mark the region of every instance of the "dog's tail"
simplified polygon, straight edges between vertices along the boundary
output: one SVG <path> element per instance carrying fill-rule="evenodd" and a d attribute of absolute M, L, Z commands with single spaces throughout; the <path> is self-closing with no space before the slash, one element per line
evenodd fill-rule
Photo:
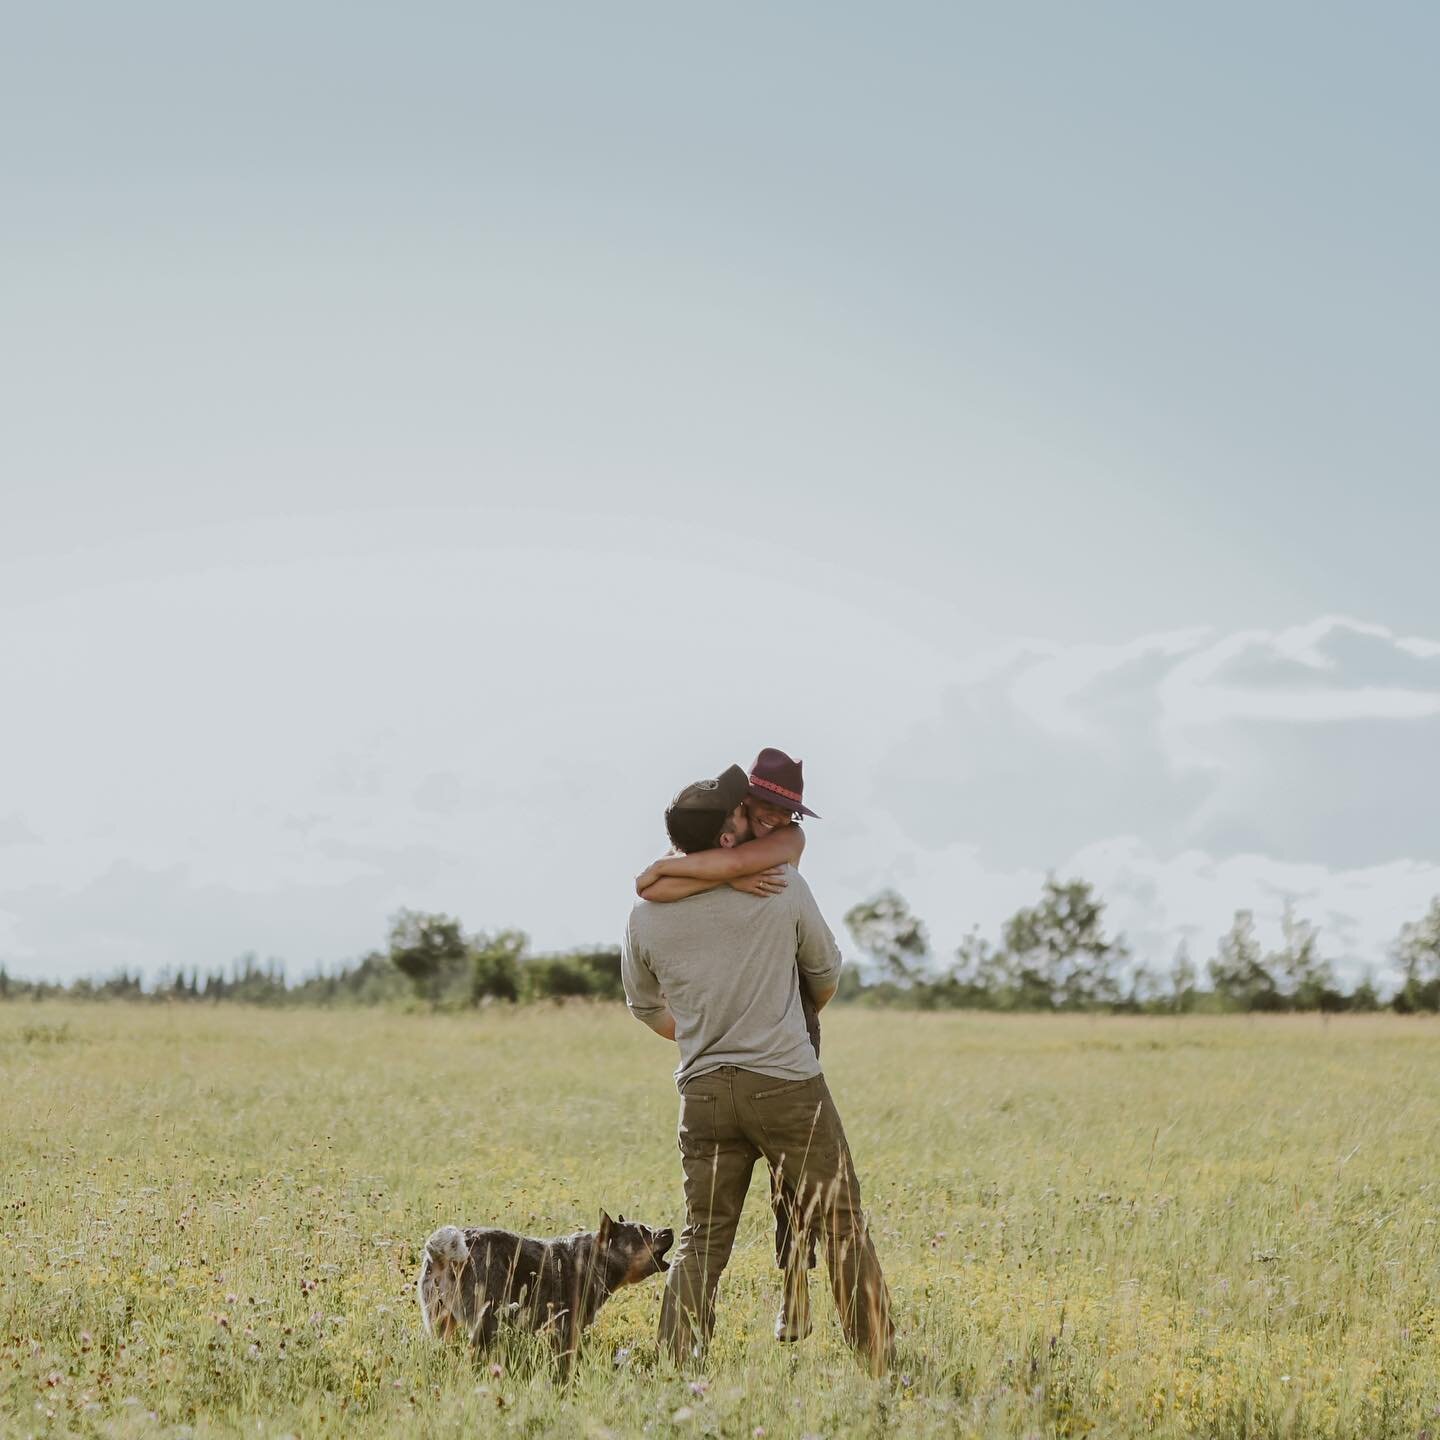
<path fill-rule="evenodd" d="M 427 1333 L 447 1335 L 455 1322 L 455 1304 L 458 1299 L 458 1281 L 460 1271 L 468 1259 L 469 1249 L 463 1232 L 456 1226 L 444 1226 L 434 1232 L 425 1243 L 417 1290 L 424 1327 Z"/>

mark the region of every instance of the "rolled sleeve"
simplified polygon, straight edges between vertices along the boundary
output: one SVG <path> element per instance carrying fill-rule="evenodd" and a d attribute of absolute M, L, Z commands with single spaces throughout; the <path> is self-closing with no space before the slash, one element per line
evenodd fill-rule
<path fill-rule="evenodd" d="M 628 1008 L 634 1017 L 646 1023 L 666 1010 L 665 996 L 644 952 L 635 943 L 631 927 L 628 923 L 622 939 L 621 974 Z"/>
<path fill-rule="evenodd" d="M 829 989 L 837 985 L 843 962 L 839 948 L 808 886 L 802 883 L 798 888 L 797 941 L 797 955 L 799 967 L 812 991 Z M 797 877 L 791 876 L 792 885 Z"/>

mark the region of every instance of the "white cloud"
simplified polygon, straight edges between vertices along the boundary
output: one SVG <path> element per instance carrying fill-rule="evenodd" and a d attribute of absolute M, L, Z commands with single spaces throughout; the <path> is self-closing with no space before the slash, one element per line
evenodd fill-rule
<path fill-rule="evenodd" d="M 115 965 L 218 964 L 247 948 L 275 951 L 299 965 L 353 955 L 382 941 L 386 916 L 402 904 L 455 912 L 473 926 L 520 925 L 549 947 L 616 935 L 635 871 L 663 844 L 659 810 L 680 781 L 778 743 L 805 758 L 810 797 L 820 813 L 807 869 L 832 918 L 886 882 L 903 890 L 948 950 L 973 923 L 989 931 L 1036 894 L 1047 869 L 1094 879 L 1144 959 L 1164 961 L 1184 934 L 1202 955 L 1239 906 L 1276 922 L 1286 894 L 1325 928 L 1335 955 L 1379 962 L 1390 937 L 1440 886 L 1434 814 L 1440 809 L 1440 644 L 1336 616 L 1280 630 L 1179 629 L 1101 645 L 1025 640 L 986 650 L 958 635 L 950 651 L 840 596 L 856 586 L 745 551 L 742 564 L 695 560 L 687 546 L 611 531 L 612 549 L 528 552 L 498 533 L 491 547 L 288 553 L 275 563 L 185 569 L 36 602 L 0 635 L 0 663 L 31 700 L 0 715 L 5 750 L 29 759 L 10 779 L 1 894 L 0 958 L 25 971 L 69 976 Z"/>
<path fill-rule="evenodd" d="M 1400 643 L 1387 628 L 1342 617 L 1326 617 L 1311 624 L 1278 632 L 1250 631 L 1233 634 L 1194 650 L 1171 669 L 1159 687 L 1166 741 L 1173 759 L 1179 764 L 1213 765 L 1217 760 L 1206 752 L 1204 736 L 1192 732 L 1234 721 L 1255 720 L 1321 724 L 1346 720 L 1423 718 L 1440 714 L 1440 676 L 1433 676 L 1429 687 L 1416 688 L 1402 684 L 1358 684 L 1347 678 L 1343 664 L 1323 644 L 1332 637 L 1355 636 L 1377 641 L 1376 650 L 1422 659 L 1433 657 L 1413 642 Z M 1295 668 L 1314 673 L 1296 683 Z M 1236 674 L 1250 683 L 1235 683 Z"/>
<path fill-rule="evenodd" d="M 1218 634 L 1198 629 L 1142 637 L 1117 645 L 1018 646 L 975 668 L 945 694 L 938 717 L 912 727 L 878 767 L 873 803 L 894 819 L 896 853 L 884 872 L 924 894 L 936 926 L 956 937 L 973 922 L 991 928 L 1036 891 L 1045 870 L 1084 874 L 1108 893 L 1114 918 L 1148 960 L 1164 959 L 1183 935 L 1205 950 L 1239 907 L 1277 923 L 1287 895 L 1325 927 L 1336 958 L 1348 965 L 1382 961 L 1393 933 L 1440 889 L 1435 813 L 1440 809 L 1440 769 L 1432 760 L 1440 741 L 1440 646 L 1396 636 L 1386 627 L 1341 617 L 1323 617 L 1305 626 Z"/>
<path fill-rule="evenodd" d="M 1020 669 L 1010 693 L 1016 708 L 1037 726 L 1058 733 L 1095 734 L 1095 726 L 1087 721 L 1083 701 L 1086 692 L 1105 677 L 1122 673 L 1134 663 L 1154 656 L 1169 657 L 1192 653 L 1210 632 L 1206 629 L 1189 629 L 1111 645 L 1090 644 L 1051 648 L 1043 657 Z"/>
<path fill-rule="evenodd" d="M 19 813 L 0 816 L 0 848 L 29 844 L 40 838 Z"/>

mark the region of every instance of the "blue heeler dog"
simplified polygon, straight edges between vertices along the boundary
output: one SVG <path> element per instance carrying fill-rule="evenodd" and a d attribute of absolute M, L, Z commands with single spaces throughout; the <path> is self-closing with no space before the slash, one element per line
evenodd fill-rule
<path fill-rule="evenodd" d="M 581 1336 L 611 1293 L 669 1269 L 665 1255 L 674 1242 L 673 1229 L 657 1229 L 602 1212 L 598 1230 L 549 1239 L 529 1238 L 504 1229 L 441 1227 L 426 1242 L 417 1287 L 425 1330 L 442 1338 L 460 1335 L 480 1350 L 494 1342 L 501 1320 L 549 1338 L 567 1374 L 578 1350 Z"/>

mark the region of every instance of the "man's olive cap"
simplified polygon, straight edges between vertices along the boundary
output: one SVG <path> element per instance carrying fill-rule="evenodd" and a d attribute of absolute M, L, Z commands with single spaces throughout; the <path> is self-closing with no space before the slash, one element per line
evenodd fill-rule
<path fill-rule="evenodd" d="M 729 815 L 747 796 L 750 787 L 748 773 L 739 765 L 733 765 L 717 777 L 694 782 L 681 789 L 674 797 L 666 811 L 666 816 L 679 811 L 706 811 Z"/>

